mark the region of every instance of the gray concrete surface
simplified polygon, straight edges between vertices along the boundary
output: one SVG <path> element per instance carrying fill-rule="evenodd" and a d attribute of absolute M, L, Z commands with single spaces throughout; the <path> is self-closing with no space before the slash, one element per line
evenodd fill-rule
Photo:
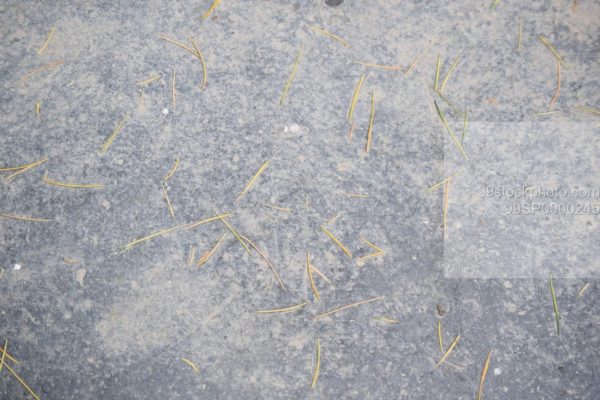
<path fill-rule="evenodd" d="M 600 3 L 581 0 L 574 12 L 571 1 L 501 1 L 493 10 L 487 1 L 222 1 L 207 21 L 200 20 L 210 1 L 1 2 L 0 99 L 1 109 L 0 166 L 15 166 L 48 157 L 48 162 L 0 185 L 0 212 L 50 218 L 47 223 L 0 219 L 0 338 L 21 364 L 8 363 L 42 399 L 475 399 L 486 354 L 493 352 L 483 394 L 486 399 L 600 399 L 600 319 L 598 315 L 598 218 L 585 219 L 586 261 L 594 264 L 574 280 L 559 268 L 532 279 L 457 279 L 444 274 L 443 189 L 428 194 L 426 188 L 444 178 L 457 154 L 436 113 L 433 101 L 437 100 L 458 133 L 463 122 L 432 90 L 437 53 L 442 56 L 442 78 L 458 54 L 462 57 L 444 92 L 474 123 L 579 122 L 596 127 L 599 115 L 578 111 L 577 106 L 599 107 L 598 60 Z M 187 267 L 189 246 L 196 245 L 198 257 L 228 229 L 220 221 L 158 237 L 122 253 L 124 243 L 163 229 L 214 215 L 216 210 L 234 214 L 227 220 L 270 256 L 288 290 L 282 291 L 256 252 L 248 254 L 232 234 L 204 267 Z M 597 126 L 579 154 L 576 149 L 564 152 L 568 166 L 585 160 L 588 176 L 598 173 Z M 191 54 L 156 37 L 160 34 L 189 44 L 185 35 L 193 34 L 207 62 L 208 85 L 201 90 L 201 65 Z M 555 114 L 544 116 L 556 86 L 556 59 L 537 38 L 545 35 L 566 60 Z M 31 399 L 5 367 L 0 373 L 0 399 Z M 349 140 L 346 113 L 355 84 L 363 72 L 367 77 L 356 108 L 354 136 Z M 322 300 L 314 300 L 305 267 L 305 252 L 332 283 L 315 277 Z M 177 156 L 182 163 L 167 185 L 176 220 L 169 215 L 159 184 Z M 435 329 L 441 319 L 445 347 L 460 333 L 461 339 L 444 364 L 434 367 L 441 356 Z M 301 43 L 305 51 L 283 107 L 277 103 Z M 104 189 L 67 189 L 44 184 L 44 174 L 57 181 L 104 184 Z M 321 312 L 378 295 L 386 298 L 314 321 Z M 447 237 L 451 238 L 462 215 L 451 186 Z M 553 274 L 561 318 L 561 333 L 556 332 L 547 273 Z M 106 154 L 99 154 L 100 146 L 127 112 L 131 116 Z M 318 228 L 338 212 L 329 229 L 352 251 L 349 258 Z M 265 160 L 271 163 L 250 191 L 237 203 L 235 197 Z M 372 91 L 376 100 L 371 152 L 364 152 Z M 256 311 L 306 302 L 304 309 L 288 314 L 256 315 Z M 418 60 L 409 73 L 363 67 L 352 60 L 408 67 Z M 361 237 L 385 249 L 385 255 L 360 262 L 356 260 L 370 252 Z M 311 31 L 310 24 L 326 29 L 349 41 L 351 48 Z M 322 347 L 320 373 L 315 388 L 311 388 L 317 337 Z M 57 59 L 65 63 L 19 82 L 26 72 Z M 557 218 L 540 230 L 555 233 L 570 230 Z M 171 104 L 171 68 L 176 68 L 177 107 Z M 465 152 L 476 152 L 476 130 L 465 137 Z M 56 32 L 42 56 L 36 53 L 53 26 Z M 510 259 L 492 259 L 498 269 L 509 268 Z M 158 73 L 162 79 L 143 86 L 135 84 Z M 200 375 L 180 360 L 182 356 L 198 364 Z M 519 20 L 523 25 L 522 48 L 516 49 Z M 559 154 L 572 142 L 565 139 L 552 149 Z M 264 207 L 265 203 L 293 209 L 286 212 Z M 579 236 L 563 238 L 576 249 Z M 578 264 L 576 250 L 564 262 Z M 35 116 L 35 101 L 41 101 L 41 116 Z M 585 282 L 591 285 L 582 296 L 576 295 Z M 138 107 L 140 91 L 144 92 L 144 109 Z M 399 321 L 391 324 L 375 318 L 382 316 Z M 367 198 L 349 197 L 346 193 L 369 194 Z"/>

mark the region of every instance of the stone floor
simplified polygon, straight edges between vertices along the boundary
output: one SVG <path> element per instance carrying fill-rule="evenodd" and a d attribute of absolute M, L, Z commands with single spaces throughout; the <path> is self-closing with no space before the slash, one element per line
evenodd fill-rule
<path fill-rule="evenodd" d="M 34 2 L 5 1 L 0 4 L 0 103 L 1 107 L 0 168 L 47 160 L 30 169 L 0 172 L 0 340 L 20 363 L 7 359 L 0 375 L 0 399 L 34 399 L 7 368 L 17 373 L 41 399 L 476 399 L 486 356 L 492 352 L 482 392 L 483 399 L 600 399 L 599 226 L 598 215 L 520 217 L 517 231 L 495 212 L 476 214 L 487 201 L 469 189 L 480 171 L 498 170 L 496 184 L 600 188 L 599 93 L 600 3 L 588 0 L 444 2 L 405 0 L 222 1 L 202 20 L 212 1 Z M 513 128 L 494 129 L 499 124 L 536 124 L 543 140 L 514 139 Z M 554 158 L 529 181 L 518 175 L 541 149 Z M 190 227 L 190 223 L 225 213 L 232 229 L 252 241 L 271 264 L 246 241 L 239 242 L 221 219 Z M 557 84 L 557 58 L 539 38 L 544 36 L 562 59 L 560 93 L 551 107 Z M 469 159 L 465 161 L 437 114 L 437 103 Z M 350 123 L 346 114 L 362 74 L 364 79 Z M 194 37 L 206 63 L 206 83 L 203 87 L 203 68 L 187 35 Z M 560 318 L 558 335 L 549 280 L 551 274 Z M 307 303 L 288 313 L 256 314 L 258 310 L 278 309 Z M 370 299 L 376 300 L 314 319 L 325 312 Z M 279 102 L 300 51 L 300 57 L 282 106 Z M 307 268 L 308 253 L 319 298 L 314 295 Z M 321 348 L 319 373 L 312 388 L 318 342 Z M 433 90 L 438 54 L 440 61 L 439 95 Z M 458 334 L 458 342 L 441 365 L 435 366 Z M 552 136 L 546 128 L 581 126 Z M 56 186 L 61 183 L 103 185 L 91 188 Z M 363 259 L 374 251 L 366 241 L 382 249 L 383 254 Z M 565 247 L 556 254 L 546 235 Z M 155 237 L 127 247 L 133 240 L 159 232 Z M 349 254 L 324 233 L 322 225 L 340 242 Z M 162 39 L 158 35 L 183 43 L 190 51 Z M 267 160 L 268 164 L 255 181 L 250 180 Z M 470 124 L 462 137 L 465 109 Z M 451 175 L 450 183 L 426 190 Z M 370 126 L 372 133 L 370 151 L 365 152 Z M 539 222 L 533 236 L 526 227 Z M 179 166 L 165 182 L 176 160 Z M 223 236 L 219 248 L 206 255 Z M 318 29 L 338 35 L 344 43 Z M 26 77 L 39 66 L 49 67 Z M 478 251 L 491 257 L 474 258 Z M 46 48 L 39 52 L 52 29 Z"/>

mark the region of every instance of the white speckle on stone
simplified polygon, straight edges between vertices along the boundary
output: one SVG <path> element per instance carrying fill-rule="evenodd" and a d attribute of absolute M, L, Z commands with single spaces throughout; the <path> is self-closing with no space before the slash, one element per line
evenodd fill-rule
<path fill-rule="evenodd" d="M 503 371 L 499 368 L 495 368 L 494 371 L 494 375 L 496 375 L 496 376 L 501 374 L 502 372 Z"/>
<path fill-rule="evenodd" d="M 108 209 L 106 210 L 110 209 L 111 204 L 108 200 L 104 199 L 106 200 L 103 200 L 101 204 L 103 208 Z"/>
<path fill-rule="evenodd" d="M 23 267 L 19 264 L 15 264 L 14 266 L 14 270 L 19 270 Z"/>
<path fill-rule="evenodd" d="M 169 114 L 169 110 L 166 108 L 165 107 L 162 111 L 162 112 L 164 115 L 168 115 Z"/>
<path fill-rule="evenodd" d="M 87 272 L 86 269 L 82 268 L 80 268 L 75 272 L 75 276 L 78 283 L 82 286 L 84 286 L 84 279 Z"/>

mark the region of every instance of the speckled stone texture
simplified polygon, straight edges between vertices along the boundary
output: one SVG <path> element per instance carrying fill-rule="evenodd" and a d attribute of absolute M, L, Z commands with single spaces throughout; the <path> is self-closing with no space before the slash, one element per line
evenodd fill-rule
<path fill-rule="evenodd" d="M 501 1 L 491 10 L 489 1 L 309 1 L 222 0 L 208 20 L 199 20 L 211 1 L 57 2 L 5 1 L 0 4 L 0 166 L 15 166 L 48 157 L 48 162 L 9 181 L 0 180 L 0 212 L 50 218 L 47 223 L 0 219 L 0 339 L 22 364 L 13 367 L 42 399 L 475 399 L 485 356 L 493 349 L 483 399 L 600 399 L 600 352 L 599 283 L 597 277 L 597 251 L 585 250 L 592 269 L 576 280 L 557 272 L 554 281 L 561 318 L 561 336 L 557 336 L 547 275 L 539 279 L 453 279 L 444 274 L 443 189 L 428 193 L 426 188 L 446 177 L 457 154 L 433 107 L 436 100 L 458 133 L 463 121 L 432 90 L 437 54 L 442 56 L 442 78 L 458 54 L 462 57 L 443 92 L 459 109 L 468 109 L 471 123 L 582 122 L 596 128 L 600 117 L 575 107 L 599 105 L 599 2 L 581 0 L 574 11 L 570 0 Z M 176 231 L 121 252 L 127 242 L 166 228 L 212 216 L 217 212 L 230 212 L 229 222 L 269 256 L 287 288 L 284 293 L 257 252 L 248 253 L 231 234 L 204 267 L 186 266 L 191 245 L 197 246 L 196 259 L 228 231 L 221 221 Z M 544 116 L 556 86 L 556 59 L 537 36 L 546 36 L 566 61 L 555 114 Z M 588 175 L 598 174 L 598 140 L 592 135 L 585 153 L 564 150 L 571 141 L 561 140 L 553 151 L 584 157 Z M 187 33 L 195 37 L 207 63 L 208 86 L 201 90 L 202 68 L 194 55 L 157 37 L 161 35 L 189 44 Z M 29 398 L 5 368 L 0 373 L 0 399 Z M 355 112 L 355 126 L 350 140 L 346 114 L 357 80 L 367 73 Z M 445 347 L 460 333 L 462 338 L 443 366 L 433 367 L 441 357 L 436 330 L 441 319 Z M 314 275 L 322 300 L 314 300 L 306 270 L 306 251 L 314 264 L 332 283 Z M 178 156 L 181 164 L 166 186 L 176 216 L 173 222 L 163 198 L 161 181 Z M 462 186 L 451 186 L 447 236 L 457 227 L 461 202 L 451 196 Z M 104 189 L 69 189 L 46 185 L 45 175 L 62 182 L 104 184 Z M 303 56 L 283 107 L 278 101 L 302 43 Z M 386 298 L 314 321 L 323 311 L 378 296 Z M 372 93 L 376 96 L 372 149 L 364 153 Z M 99 154 L 100 146 L 126 114 L 130 116 L 106 154 Z M 319 228 L 339 212 L 328 228 L 353 254 L 348 258 Z M 585 242 L 598 248 L 598 217 L 585 224 Z M 287 314 L 257 315 L 255 311 L 282 307 L 309 302 L 302 310 Z M 245 197 L 234 200 L 265 160 L 270 164 Z M 310 387 L 318 337 L 321 343 L 321 368 L 315 389 Z M 19 82 L 28 71 L 57 59 L 65 63 Z M 349 41 L 351 49 L 308 28 L 314 24 Z M 402 71 L 375 69 L 356 64 L 352 60 L 402 66 Z M 372 251 L 360 237 L 386 250 L 383 256 L 357 261 Z M 465 152 L 476 152 L 476 129 L 465 137 Z M 56 33 L 42 56 L 36 53 L 53 26 Z M 175 67 L 177 104 L 172 106 L 170 78 Z M 545 227 L 554 234 L 572 228 L 558 222 Z M 182 356 L 198 364 L 199 376 L 181 360 Z M 508 268 L 510 260 L 494 259 L 498 269 Z M 136 84 L 159 73 L 161 79 L 145 85 Z M 520 21 L 523 29 L 521 50 L 516 47 Z M 292 208 L 291 212 L 268 208 L 264 204 Z M 576 295 L 586 282 L 591 286 L 582 296 Z M 41 101 L 40 118 L 35 115 L 35 102 Z M 493 231 L 500 238 L 512 232 Z"/>

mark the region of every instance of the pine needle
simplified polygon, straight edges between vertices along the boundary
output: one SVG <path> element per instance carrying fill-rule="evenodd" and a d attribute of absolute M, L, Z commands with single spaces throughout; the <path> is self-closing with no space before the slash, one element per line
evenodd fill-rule
<path fill-rule="evenodd" d="M 311 287 L 315 300 L 320 300 L 320 298 L 319 293 L 315 284 L 314 279 L 312 273 L 312 267 L 310 261 L 310 256 L 309 252 L 307 252 L 306 257 L 306 262 L 307 272 L 311 286 Z"/>
<path fill-rule="evenodd" d="M 312 319 L 316 320 L 320 319 L 332 314 L 354 307 L 372 302 L 377 301 L 383 300 L 385 296 L 379 296 L 381 297 L 377 297 L 362 301 L 361 301 L 337 308 L 322 314 L 318 315 Z"/>
<path fill-rule="evenodd" d="M 7 353 L 7 349 L 8 341 L 6 338 L 5 341 L 4 347 L 2 351 L 2 356 L 0 360 L 0 372 L 2 371 L 2 367 L 3 367 L 5 360 L 4 362 Z"/>
<path fill-rule="evenodd" d="M 374 244 L 365 239 L 361 238 L 358 238 L 374 250 L 376 251 L 372 253 L 358 258 L 358 261 L 361 261 L 382 255 L 385 253 L 383 249 L 380 248 Z"/>
<path fill-rule="evenodd" d="M 439 116 L 444 126 L 450 135 L 452 140 L 461 153 L 463 157 L 464 157 L 466 161 L 468 158 L 466 155 L 462 146 L 456 137 L 454 133 L 448 124 L 444 114 L 442 110 L 439 107 L 436 101 L 434 99 L 434 103 L 437 110 Z"/>
<path fill-rule="evenodd" d="M 204 253 L 199 260 L 197 264 L 198 268 L 202 265 L 207 263 L 211 256 L 213 255 L 223 242 L 227 236 L 227 233 L 224 233 L 221 237 L 212 248 L 212 249 Z"/>
<path fill-rule="evenodd" d="M 121 130 L 125 124 L 129 116 L 128 112 L 118 124 L 111 134 L 105 141 L 101 147 L 100 153 L 104 154 L 106 153 L 118 134 Z"/>
<path fill-rule="evenodd" d="M 327 221 L 325 225 L 330 225 L 338 219 L 340 215 L 340 213 L 337 213 L 328 220 Z"/>
<path fill-rule="evenodd" d="M 181 360 L 187 364 L 194 370 L 197 375 L 200 375 L 200 371 L 196 364 L 189 360 L 185 358 L 181 358 Z"/>
<path fill-rule="evenodd" d="M 370 149 L 372 140 L 372 136 L 373 126 L 375 107 L 375 102 L 374 93 L 372 90 L 371 95 L 371 109 L 367 137 L 367 141 L 365 149 L 365 152 L 368 153 Z"/>
<path fill-rule="evenodd" d="M 236 202 L 240 200 L 242 196 L 244 196 L 250 189 L 258 178 L 264 171 L 268 166 L 269 164 L 269 160 L 266 160 L 251 179 L 248 182 L 241 193 L 240 193 L 236 199 Z"/>
<path fill-rule="evenodd" d="M 290 212 L 293 210 L 290 208 L 281 207 L 273 205 L 265 204 L 263 204 L 263 206 L 277 210 L 281 211 Z"/>
<path fill-rule="evenodd" d="M 183 49 L 187 51 L 196 57 L 199 57 L 199 54 L 192 48 L 180 42 L 166 37 L 161 35 L 156 35 L 160 38 Z"/>
<path fill-rule="evenodd" d="M 241 238 L 249 243 L 251 247 L 255 249 L 268 266 L 277 280 L 279 284 L 283 291 L 287 291 L 287 290 L 277 271 L 275 267 L 268 257 L 256 246 L 256 244 L 246 237 L 240 235 Z"/>
<path fill-rule="evenodd" d="M 438 54 L 436 64 L 435 76 L 434 87 L 434 91 L 437 92 L 438 92 L 438 87 L 440 75 L 441 65 L 441 58 L 439 52 Z"/>
<path fill-rule="evenodd" d="M 43 181 L 49 185 L 66 188 L 79 189 L 101 189 L 105 186 L 102 184 L 81 184 L 61 182 L 48 178 L 46 175 L 43 177 Z"/>
<path fill-rule="evenodd" d="M 377 320 L 391 324 L 399 323 L 400 321 L 383 316 L 379 316 L 374 318 L 376 320 Z"/>
<path fill-rule="evenodd" d="M 500 2 L 502 0 L 493 0 L 493 1 L 490 6 L 490 9 L 492 9 L 496 7 Z"/>
<path fill-rule="evenodd" d="M 191 223 L 185 226 L 185 229 L 191 229 L 204 224 L 218 220 L 222 220 L 232 215 L 231 213 L 226 213 L 222 214 L 218 214 L 214 216 Z"/>
<path fill-rule="evenodd" d="M 556 102 L 559 95 L 561 83 L 561 63 L 557 61 L 557 84 L 554 95 L 553 96 L 549 105 L 550 109 Z"/>
<path fill-rule="evenodd" d="M 435 366 L 436 367 L 437 367 L 443 363 L 450 354 L 458 342 L 461 336 L 460 333 L 453 341 L 441 358 Z"/>
<path fill-rule="evenodd" d="M 542 112 L 534 113 L 533 116 L 546 116 L 551 115 L 558 114 L 561 112 L 557 110 L 556 111 L 552 111 Z"/>
<path fill-rule="evenodd" d="M 560 316 L 556 297 L 553 282 L 552 275 L 550 275 L 549 283 L 552 299 L 553 306 L 553 310 L 555 315 L 555 321 L 556 325 L 557 335 L 560 335 Z"/>
<path fill-rule="evenodd" d="M 586 106 L 578 106 L 575 108 L 579 111 L 586 112 L 594 114 L 600 115 L 600 109 L 598 109 Z"/>
<path fill-rule="evenodd" d="M 137 85 L 145 85 L 149 83 L 153 82 L 160 79 L 161 77 L 161 75 L 157 75 L 153 76 L 137 83 Z"/>
<path fill-rule="evenodd" d="M 399 65 L 384 65 L 380 64 L 363 62 L 359 61 L 353 61 L 354 63 L 373 68 L 387 70 L 401 70 L 403 66 Z"/>
<path fill-rule="evenodd" d="M 460 143 L 462 147 L 463 143 L 463 142 L 467 132 L 468 120 L 468 112 L 469 111 L 465 110 L 464 115 L 463 127 Z"/>
<path fill-rule="evenodd" d="M 0 213 L 0 217 L 24 221 L 37 222 L 53 222 L 53 220 L 49 219 L 33 217 L 29 216 L 21 215 L 6 213 Z"/>
<path fill-rule="evenodd" d="M 6 349 L 0 349 L 0 352 L 2 352 L 3 356 L 4 357 L 9 360 L 13 362 L 13 363 L 17 365 L 21 364 L 21 362 L 17 360 L 6 351 Z"/>
<path fill-rule="evenodd" d="M 353 122 L 353 115 L 359 96 L 361 88 L 366 77 L 366 74 L 363 74 L 360 78 L 355 87 L 355 88 L 348 111 L 348 115 L 347 118 L 349 122 Z"/>
<path fill-rule="evenodd" d="M 369 198 L 370 196 L 369 194 L 351 193 L 345 193 L 346 196 L 352 198 Z"/>
<path fill-rule="evenodd" d="M 579 297 L 581 297 L 590 286 L 590 283 L 586 283 L 579 291 L 577 295 Z"/>
<path fill-rule="evenodd" d="M 484 364 L 480 378 L 480 381 L 478 389 L 477 400 L 481 400 L 483 395 L 483 389 L 485 380 L 489 367 L 492 351 L 490 351 L 487 356 L 485 360 Z"/>
<path fill-rule="evenodd" d="M 41 164 L 49 160 L 46 156 L 42 159 L 38 160 L 31 163 L 26 164 L 13 167 L 6 167 L 0 168 L 0 172 L 17 171 L 28 168 L 31 168 Z"/>
<path fill-rule="evenodd" d="M 351 139 L 352 139 L 353 129 L 354 131 L 355 125 L 355 121 L 353 121 L 349 129 L 348 134 L 348 138 Z"/>
<path fill-rule="evenodd" d="M 138 109 L 141 113 L 144 109 L 144 94 L 143 90 L 140 90 L 140 94 L 138 104 Z"/>
<path fill-rule="evenodd" d="M 201 89 L 205 89 L 206 88 L 207 80 L 207 69 L 205 61 L 203 56 L 193 37 L 190 35 L 188 35 L 188 39 L 191 41 L 195 51 L 195 54 L 200 61 L 203 71 L 203 79 L 201 85 Z"/>
<path fill-rule="evenodd" d="M 20 78 L 19 81 L 21 82 L 26 80 L 32 76 L 38 73 L 55 67 L 60 65 L 64 63 L 64 61 L 62 60 L 58 60 L 49 63 L 45 65 L 39 67 L 32 70 Z"/>
<path fill-rule="evenodd" d="M 321 339 L 317 338 L 316 347 L 316 364 L 314 369 L 313 374 L 311 385 L 312 389 L 316 387 L 317 380 L 319 376 L 320 370 L 321 351 L 320 340 Z"/>
<path fill-rule="evenodd" d="M 441 181 L 433 185 L 427 189 L 428 192 L 432 192 L 433 191 L 439 187 L 443 185 L 448 181 L 452 179 L 456 176 L 458 175 L 458 173 L 449 176 L 445 178 Z"/>
<path fill-rule="evenodd" d="M 238 241 L 239 241 L 249 254 L 251 253 L 250 249 L 248 247 L 245 242 L 237 232 L 225 219 L 226 218 L 220 218 L 220 219 L 230 231 Z"/>
<path fill-rule="evenodd" d="M 563 59 L 557 51 L 552 45 L 545 37 L 541 36 L 539 36 L 539 40 L 549 49 L 558 61 L 560 63 L 564 65 L 565 63 Z"/>
<path fill-rule="evenodd" d="M 173 66 L 172 79 L 172 85 L 171 90 L 172 88 L 172 101 L 173 107 L 175 110 L 176 104 L 176 76 L 175 69 Z"/>
<path fill-rule="evenodd" d="M 352 46 L 351 45 L 340 37 L 336 35 L 318 27 L 314 26 L 310 26 L 309 28 L 316 32 L 328 37 L 332 38 L 340 43 L 344 46 L 349 48 Z"/>
<path fill-rule="evenodd" d="M 302 42 L 300 49 L 293 65 L 292 70 L 284 88 L 284 89 L 280 98 L 280 105 L 283 105 L 289 89 L 295 77 L 298 67 L 300 61 L 302 56 L 304 46 Z"/>
<path fill-rule="evenodd" d="M 193 262 L 194 262 L 196 250 L 196 246 L 191 244 L 188 259 L 188 266 L 192 266 Z"/>
<path fill-rule="evenodd" d="M 518 50 L 520 50 L 522 46 L 522 36 L 523 26 L 522 21 L 523 20 L 519 19 L 518 37 L 518 47 L 517 45 Z"/>
<path fill-rule="evenodd" d="M 39 400 L 40 400 L 39 396 L 35 393 L 21 377 L 7 364 L 3 364 L 9 371 L 17 380 L 29 393 L 34 399 Z"/>
<path fill-rule="evenodd" d="M 179 165 L 180 161 L 179 157 L 177 156 L 175 161 L 173 165 L 169 171 L 165 176 L 163 179 L 163 182 L 167 182 L 173 175 L 176 171 Z"/>
<path fill-rule="evenodd" d="M 168 193 L 165 187 L 163 182 L 161 182 L 162 193 L 165 200 L 167 204 L 169 213 L 171 216 L 173 220 L 175 220 L 174 213 L 171 202 L 169 198 Z"/>
<path fill-rule="evenodd" d="M 215 9 L 219 4 L 221 0 L 214 0 L 212 4 L 206 12 L 201 16 L 201 20 L 205 20 L 212 14 Z"/>
<path fill-rule="evenodd" d="M 406 77 L 414 68 L 418 62 L 419 61 L 419 57 L 416 57 L 409 67 L 407 68 L 403 74 L 404 77 Z"/>
<path fill-rule="evenodd" d="M 442 329 L 441 320 L 438 320 L 437 328 L 437 332 L 438 340 L 440 351 L 441 352 L 443 353 L 443 340 Z"/>
<path fill-rule="evenodd" d="M 37 101 L 35 104 L 35 109 L 36 115 L 39 119 L 40 118 L 41 112 L 41 101 Z"/>
<path fill-rule="evenodd" d="M 331 284 L 331 281 L 319 270 L 311 263 L 310 266 L 312 271 L 318 275 L 329 284 Z"/>
<path fill-rule="evenodd" d="M 324 233 L 336 243 L 340 248 L 348 257 L 352 258 L 352 255 L 350 251 L 324 226 L 322 225 L 320 226 Z"/>
<path fill-rule="evenodd" d="M 455 60 L 448 71 L 440 87 L 439 92 L 443 94 L 444 89 L 451 75 L 457 66 L 460 61 L 461 54 L 460 56 L 459 54 Z"/>
<path fill-rule="evenodd" d="M 452 109 L 452 111 L 459 115 L 464 116 L 464 113 L 457 108 L 446 96 L 439 92 L 436 92 L 437 95 Z"/>
<path fill-rule="evenodd" d="M 55 27 L 53 27 L 49 32 L 47 36 L 47 38 L 41 47 L 40 47 L 37 52 L 39 56 L 40 55 L 45 51 L 53 37 L 55 32 Z"/>
<path fill-rule="evenodd" d="M 263 310 L 259 310 L 255 312 L 258 314 L 263 314 L 282 313 L 286 313 L 296 311 L 302 308 L 307 304 L 309 303 L 305 302 L 303 303 L 283 308 L 273 309 Z"/>

